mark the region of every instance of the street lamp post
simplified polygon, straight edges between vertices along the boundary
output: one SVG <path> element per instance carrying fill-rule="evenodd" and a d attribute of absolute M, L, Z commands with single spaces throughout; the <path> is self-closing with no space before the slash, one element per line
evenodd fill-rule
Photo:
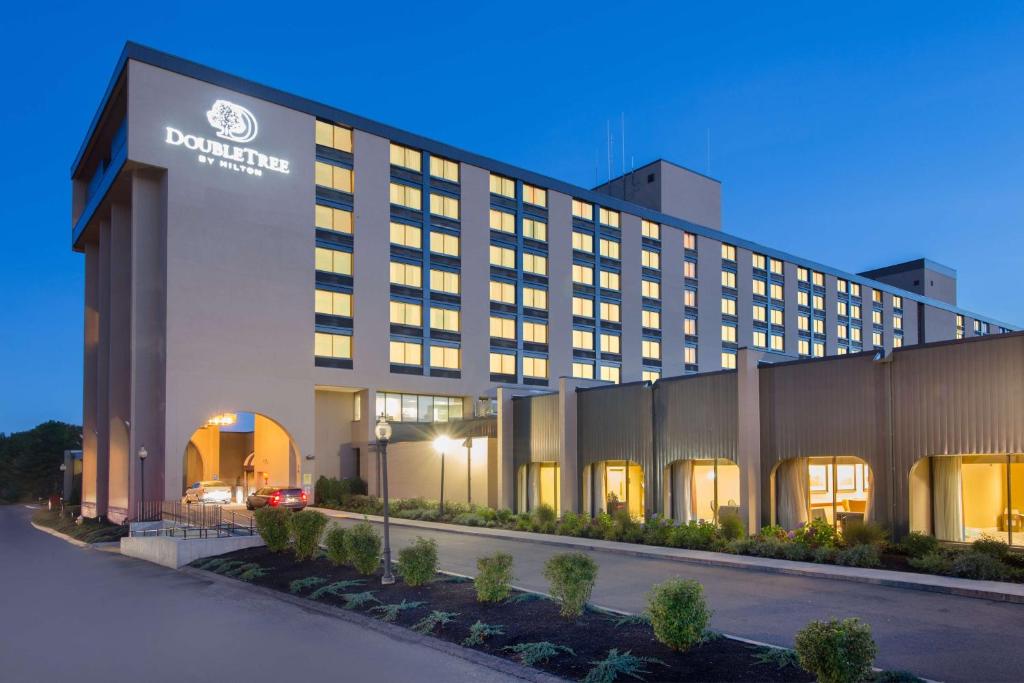
<path fill-rule="evenodd" d="M 66 482 L 66 474 L 67 466 L 65 462 L 62 462 L 59 467 L 61 474 L 60 488 L 61 496 L 61 512 L 63 512 L 64 504 L 66 497 L 67 499 Z"/>
<path fill-rule="evenodd" d="M 472 439 L 467 437 L 464 443 L 466 450 L 467 474 L 467 503 L 470 507 L 472 505 L 471 474 L 471 465 L 472 467 L 471 455 Z"/>
<path fill-rule="evenodd" d="M 382 585 L 390 585 L 395 583 L 395 579 L 392 573 L 389 527 L 389 506 L 388 485 L 387 446 L 392 434 L 392 428 L 382 412 L 375 428 L 375 432 L 381 464 L 382 489 L 383 498 L 384 538 L 384 567 L 381 581 Z"/>
<path fill-rule="evenodd" d="M 445 470 L 445 455 L 450 443 L 448 436 L 440 436 L 433 441 L 434 448 L 440 453 L 441 457 L 440 488 L 439 515 L 443 517 L 444 513 Z"/>
<path fill-rule="evenodd" d="M 140 463 L 140 515 L 144 515 L 145 498 L 144 493 L 144 484 L 145 480 L 144 475 L 144 464 L 148 454 L 148 452 L 144 446 L 140 446 L 137 453 Z"/>

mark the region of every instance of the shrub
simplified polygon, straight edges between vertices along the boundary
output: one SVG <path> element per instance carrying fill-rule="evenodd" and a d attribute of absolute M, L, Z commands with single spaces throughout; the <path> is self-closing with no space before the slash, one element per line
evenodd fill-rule
<path fill-rule="evenodd" d="M 369 523 L 364 522 L 356 525 L 347 531 L 344 536 L 344 553 L 347 559 L 357 571 L 365 575 L 373 574 L 379 566 L 381 549 L 381 539 L 379 535 Z"/>
<path fill-rule="evenodd" d="M 939 546 L 938 540 L 933 536 L 917 532 L 909 532 L 901 541 L 899 545 L 899 549 L 908 556 L 912 558 L 920 558 L 925 556 L 938 550 Z"/>
<path fill-rule="evenodd" d="M 459 513 L 452 519 L 452 523 L 460 525 L 475 527 L 482 527 L 487 526 L 488 521 L 480 514 L 473 512 Z"/>
<path fill-rule="evenodd" d="M 708 550 L 717 547 L 720 543 L 720 534 L 717 526 L 710 522 L 694 520 L 688 523 L 674 527 L 669 534 L 668 541 L 669 546 L 692 549 Z"/>
<path fill-rule="evenodd" d="M 745 536 L 745 526 L 742 519 L 739 515 L 732 513 L 721 515 L 719 524 L 722 537 L 728 541 L 734 540 Z"/>
<path fill-rule="evenodd" d="M 948 574 L 951 567 L 952 561 L 948 554 L 938 550 L 934 550 L 919 557 L 910 557 L 907 562 L 911 567 L 923 572 L 931 574 Z"/>
<path fill-rule="evenodd" d="M 329 561 L 333 564 L 339 566 L 346 564 L 348 560 L 345 549 L 345 541 L 346 531 L 343 527 L 337 526 L 333 526 L 327 533 L 325 537 L 326 554 Z"/>
<path fill-rule="evenodd" d="M 597 564 L 586 554 L 578 552 L 553 555 L 545 564 L 544 575 L 550 585 L 550 594 L 560 603 L 562 616 L 573 619 L 580 616 L 591 595 L 598 571 Z"/>
<path fill-rule="evenodd" d="M 884 544 L 888 537 L 888 533 L 885 528 L 874 522 L 848 521 L 844 526 L 842 536 L 843 540 L 848 546 L 867 545 L 875 545 L 880 546 Z"/>
<path fill-rule="evenodd" d="M 975 552 L 984 554 L 1001 561 L 1009 554 L 1009 547 L 1007 543 L 1003 541 L 986 534 L 974 541 L 970 548 Z"/>
<path fill-rule="evenodd" d="M 813 562 L 824 564 L 830 564 L 836 561 L 838 553 L 837 549 L 826 546 L 822 546 L 814 549 L 807 548 Z M 794 548 L 803 544 L 793 544 Z"/>
<path fill-rule="evenodd" d="M 576 653 L 570 648 L 545 641 L 536 642 L 522 643 L 506 646 L 502 649 L 512 652 L 524 665 L 531 666 L 539 662 L 545 663 L 552 657 L 565 653 L 575 657 Z"/>
<path fill-rule="evenodd" d="M 586 528 L 589 521 L 587 516 L 566 510 L 563 514 L 557 525 L 556 532 L 558 535 L 577 537 L 583 536 Z"/>
<path fill-rule="evenodd" d="M 545 504 L 541 504 L 532 511 L 532 527 L 534 531 L 545 533 L 554 533 L 557 518 L 557 512 L 549 505 Z"/>
<path fill-rule="evenodd" d="M 258 532 L 271 552 L 280 552 L 287 548 L 289 537 L 289 517 L 292 513 L 285 509 L 266 506 L 255 510 L 254 518 Z"/>
<path fill-rule="evenodd" d="M 761 539 L 773 539 L 783 541 L 788 539 L 788 533 L 784 528 L 777 524 L 762 527 L 760 531 L 758 532 L 757 537 Z"/>
<path fill-rule="evenodd" d="M 643 526 L 632 518 L 626 510 L 619 510 L 612 517 L 613 520 L 604 540 L 637 543 L 643 542 L 644 537 L 644 530 Z"/>
<path fill-rule="evenodd" d="M 972 579 L 1002 581 L 1011 578 L 1013 572 L 999 559 L 990 553 L 978 551 L 972 548 L 972 550 L 955 554 L 947 573 L 953 576 Z"/>
<path fill-rule="evenodd" d="M 506 508 L 502 508 L 495 511 L 495 520 L 499 525 L 504 526 L 510 524 L 514 517 L 514 513 L 510 510 Z"/>
<path fill-rule="evenodd" d="M 854 545 L 848 548 L 837 551 L 834 557 L 834 562 L 840 565 L 856 567 L 863 567 L 867 568 L 881 566 L 879 546 L 874 544 L 861 544 L 859 545 Z"/>
<path fill-rule="evenodd" d="M 593 517 L 588 524 L 584 535 L 589 538 L 603 539 L 607 537 L 610 532 L 613 522 L 612 517 L 606 512 L 600 512 L 597 516 Z"/>
<path fill-rule="evenodd" d="M 594 666 L 583 679 L 583 683 L 612 683 L 626 676 L 639 680 L 645 680 L 642 674 L 652 673 L 646 666 L 650 664 L 657 664 L 668 666 L 664 661 L 652 657 L 633 655 L 630 651 L 620 652 L 616 647 L 608 651 L 605 659 L 589 662 Z"/>
<path fill-rule="evenodd" d="M 855 618 L 841 620 L 833 619 L 827 622 L 813 621 L 796 634 L 796 650 L 801 666 L 809 672 L 817 676 L 820 683 L 856 683 L 870 677 L 872 663 L 878 650 L 872 638 L 870 626 Z"/>
<path fill-rule="evenodd" d="M 647 520 L 643 529 L 643 543 L 650 545 L 654 545 L 663 546 L 668 544 L 668 540 L 674 525 L 671 519 L 665 519 L 659 515 L 655 515 Z"/>
<path fill-rule="evenodd" d="M 319 542 L 328 520 L 324 514 L 315 510 L 303 510 L 290 515 L 289 528 L 296 559 L 301 561 L 311 559 L 316 555 L 319 549 Z"/>
<path fill-rule="evenodd" d="M 435 610 L 412 626 L 413 630 L 425 634 L 434 633 L 439 625 L 442 629 L 447 624 L 455 620 L 459 613 Z"/>
<path fill-rule="evenodd" d="M 812 548 L 822 547 L 820 546 L 834 547 L 837 543 L 837 534 L 834 528 L 827 520 L 821 519 L 815 519 L 798 528 L 794 533 L 793 538 L 796 542 L 804 543 Z"/>
<path fill-rule="evenodd" d="M 700 643 L 712 615 L 706 605 L 701 584 L 694 580 L 674 578 L 654 586 L 647 596 L 648 610 L 655 635 L 659 642 L 675 650 L 684 651 Z"/>
<path fill-rule="evenodd" d="M 478 558 L 477 563 L 478 574 L 474 582 L 478 601 L 483 602 L 498 602 L 508 597 L 510 590 L 510 585 L 513 578 L 512 574 L 513 558 L 511 554 L 500 552 L 490 556 Z"/>
<path fill-rule="evenodd" d="M 425 584 L 436 576 L 438 563 L 437 544 L 436 540 L 419 537 L 412 545 L 402 548 L 398 554 L 397 570 L 405 583 L 410 586 L 419 586 Z"/>
<path fill-rule="evenodd" d="M 489 637 L 504 634 L 504 626 L 500 625 L 490 625 L 479 620 L 470 627 L 470 634 L 462 641 L 462 645 L 467 646 L 473 646 L 482 645 L 485 639 Z"/>

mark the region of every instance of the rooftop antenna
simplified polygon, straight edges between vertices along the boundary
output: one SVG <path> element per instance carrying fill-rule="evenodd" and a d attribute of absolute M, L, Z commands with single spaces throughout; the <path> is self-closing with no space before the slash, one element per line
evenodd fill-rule
<path fill-rule="evenodd" d="M 625 176 L 625 148 L 626 150 L 625 141 L 625 123 L 624 112 L 620 112 L 621 120 L 620 128 L 621 136 L 621 157 L 620 161 L 621 171 L 621 175 Z"/>
<path fill-rule="evenodd" d="M 612 135 L 610 125 L 610 119 L 606 120 L 607 150 L 607 178 L 609 182 L 611 180 L 612 166 Z"/>

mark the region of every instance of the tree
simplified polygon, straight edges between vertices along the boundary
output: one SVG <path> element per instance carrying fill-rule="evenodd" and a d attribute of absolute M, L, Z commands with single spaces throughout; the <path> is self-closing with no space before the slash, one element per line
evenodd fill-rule
<path fill-rule="evenodd" d="M 48 421 L 28 430 L 7 435 L 0 433 L 0 501 L 10 502 L 45 497 L 60 490 L 62 479 L 59 469 L 65 450 L 81 449 L 81 427 L 57 421 Z"/>

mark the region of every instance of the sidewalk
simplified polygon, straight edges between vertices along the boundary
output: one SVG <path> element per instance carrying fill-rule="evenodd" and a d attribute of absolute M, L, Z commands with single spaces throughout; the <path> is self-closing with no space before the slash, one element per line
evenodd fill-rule
<path fill-rule="evenodd" d="M 663 547 L 508 530 L 391 518 L 391 525 L 412 527 L 455 533 L 564 547 L 580 550 L 600 551 L 619 554 L 754 571 L 854 582 L 1024 604 L 1024 584 L 974 580 L 880 569 L 850 567 L 738 555 L 716 552 Z M 365 518 L 372 522 L 382 523 L 384 518 L 322 508 L 314 508 L 329 516 L 340 519 L 361 520 Z"/>

